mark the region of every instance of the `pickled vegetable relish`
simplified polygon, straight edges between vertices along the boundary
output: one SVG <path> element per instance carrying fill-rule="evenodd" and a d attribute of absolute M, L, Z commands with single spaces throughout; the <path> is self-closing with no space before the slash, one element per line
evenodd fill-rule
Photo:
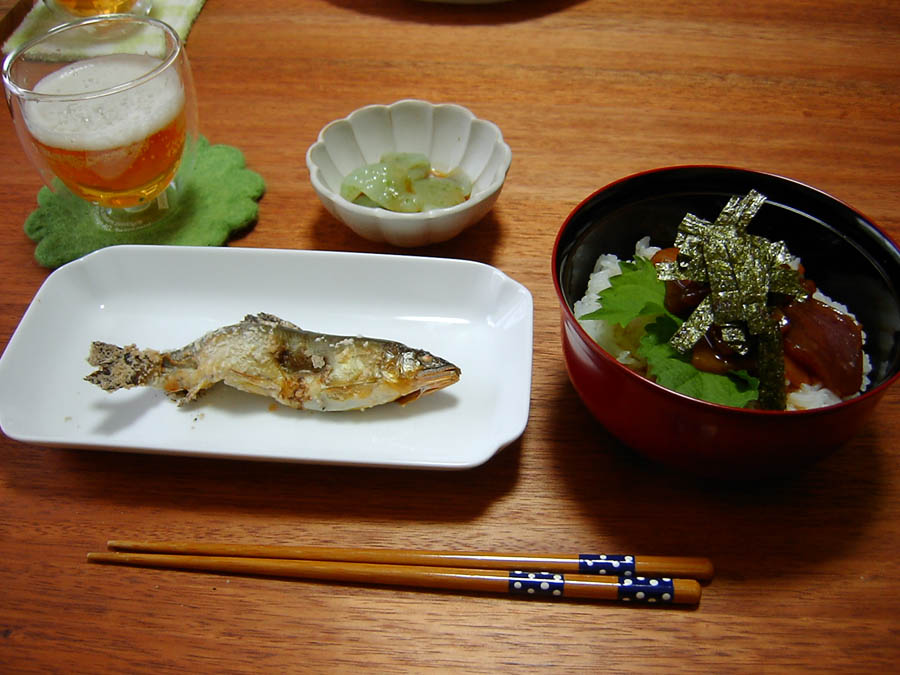
<path fill-rule="evenodd" d="M 379 162 L 360 167 L 346 176 L 342 182 L 340 193 L 343 198 L 356 204 L 398 212 L 412 213 L 453 206 L 466 201 L 471 193 L 472 183 L 459 168 L 444 175 L 434 170 L 427 156 L 420 153 L 391 152 L 384 154 Z"/>

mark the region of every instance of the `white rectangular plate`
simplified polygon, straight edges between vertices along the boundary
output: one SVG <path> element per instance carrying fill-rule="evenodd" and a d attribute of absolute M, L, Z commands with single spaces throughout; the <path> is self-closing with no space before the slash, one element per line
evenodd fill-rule
<path fill-rule="evenodd" d="M 462 470 L 481 464 L 522 434 L 528 419 L 531 380 L 533 303 L 530 291 L 495 268 L 477 262 L 398 255 L 232 248 L 119 246 L 103 249 L 53 271 L 35 296 L 0 359 L 0 427 L 10 438 L 35 444 L 237 458 Z M 363 411 L 321 413 L 293 410 L 219 384 L 199 400 L 179 408 L 160 391 L 143 388 L 107 393 L 82 379 L 92 370 L 85 360 L 93 340 L 164 350 L 182 347 L 208 331 L 260 312 L 273 313 L 310 331 L 391 339 L 432 352 L 458 365 L 463 373 L 458 383 L 405 406 L 389 404 Z"/>

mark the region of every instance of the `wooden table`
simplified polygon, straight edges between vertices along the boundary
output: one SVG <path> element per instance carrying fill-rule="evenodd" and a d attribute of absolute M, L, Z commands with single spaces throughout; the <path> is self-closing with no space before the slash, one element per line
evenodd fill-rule
<path fill-rule="evenodd" d="M 7 672 L 342 672 L 365 666 L 375 672 L 465 671 L 766 672 L 793 670 L 893 671 L 899 658 L 900 388 L 889 392 L 857 439 L 800 476 L 738 487 L 684 477 L 642 461 L 612 439 L 582 407 L 563 368 L 549 254 L 559 226 L 575 204 L 602 185 L 633 172 L 673 164 L 714 163 L 771 171 L 810 183 L 848 202 L 900 238 L 900 4 L 881 0 L 726 3 L 633 0 L 535 1 L 469 7 L 413 2 L 259 2 L 208 2 L 187 41 L 199 98 L 202 132 L 213 142 L 237 145 L 267 182 L 258 225 L 231 246 L 400 253 L 472 259 L 496 266 L 529 288 L 534 297 L 534 358 L 530 421 L 523 436 L 479 468 L 456 473 L 220 460 L 38 447 L 0 439 L 0 670 Z M 500 597 L 96 566 L 84 561 L 110 537 L 361 546 L 594 551 L 709 555 L 719 571 L 696 610 L 649 610 L 606 604 L 526 602 Z M 499 125 L 513 150 L 513 163 L 500 200 L 482 223 L 445 244 L 404 251 L 362 240 L 330 218 L 314 197 L 303 158 L 323 124 L 365 104 L 407 98 L 457 102 Z M 33 245 L 21 231 L 39 185 L 8 122 L 0 125 L 0 338 L 5 344 L 48 271 L 33 262 Z"/>

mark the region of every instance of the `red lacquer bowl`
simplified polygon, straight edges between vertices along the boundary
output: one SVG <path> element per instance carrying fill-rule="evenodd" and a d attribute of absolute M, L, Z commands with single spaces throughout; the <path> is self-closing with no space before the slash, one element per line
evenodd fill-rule
<path fill-rule="evenodd" d="M 582 400 L 597 420 L 626 445 L 648 457 L 681 470 L 707 476 L 743 479 L 782 474 L 820 459 L 852 437 L 900 372 L 900 248 L 868 219 L 844 203 L 816 189 L 779 176 L 735 168 L 707 166 L 685 166 L 653 170 L 629 176 L 598 190 L 576 207 L 563 224 L 555 242 L 552 261 L 553 278 L 561 308 L 561 341 L 569 377 Z M 704 402 L 670 391 L 625 367 L 597 345 L 576 320 L 572 307 L 583 296 L 597 257 L 610 252 L 625 260 L 633 258 L 635 241 L 649 234 L 652 245 L 671 246 L 679 223 L 687 211 L 713 221 L 730 196 L 747 194 L 753 188 L 769 199 L 752 221 L 749 232 L 786 242 L 791 252 L 802 259 L 807 274 L 825 294 L 845 304 L 857 316 L 867 335 L 866 350 L 872 363 L 871 383 L 863 394 L 842 403 L 817 410 L 781 412 L 733 408 Z"/>

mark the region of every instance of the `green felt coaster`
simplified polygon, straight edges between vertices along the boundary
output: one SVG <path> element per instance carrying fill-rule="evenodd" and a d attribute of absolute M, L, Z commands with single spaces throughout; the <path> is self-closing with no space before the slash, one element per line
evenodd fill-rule
<path fill-rule="evenodd" d="M 95 221 L 91 205 L 77 198 L 65 189 L 55 192 L 46 187 L 41 188 L 37 197 L 39 207 L 29 215 L 24 225 L 25 233 L 36 243 L 35 258 L 44 267 L 54 268 L 100 248 L 121 244 L 149 244 L 215 246 L 224 244 L 229 238 L 254 226 L 258 215 L 258 201 L 265 193 L 265 183 L 260 175 L 246 168 L 243 153 L 235 147 L 224 145 L 211 145 L 202 135 L 198 140 L 196 151 L 196 164 L 182 199 L 176 207 L 160 221 L 146 228 L 133 231 L 115 232 L 101 229 Z"/>

